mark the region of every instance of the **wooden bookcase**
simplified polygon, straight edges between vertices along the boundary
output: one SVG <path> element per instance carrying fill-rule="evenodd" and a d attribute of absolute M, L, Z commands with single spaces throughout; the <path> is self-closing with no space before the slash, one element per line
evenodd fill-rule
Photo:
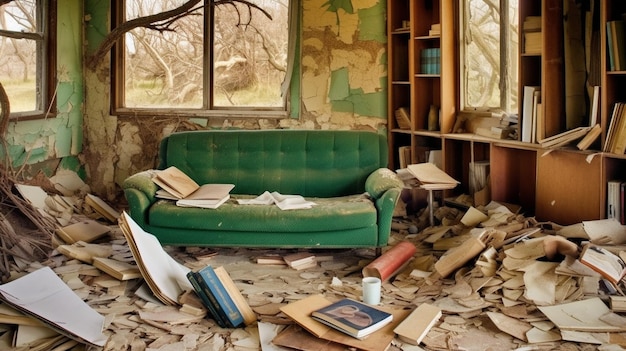
<path fill-rule="evenodd" d="M 598 119 L 602 131 L 600 141 L 593 144 L 590 150 L 580 151 L 572 144 L 552 150 L 542 148 L 539 144 L 512 140 L 497 140 L 466 133 L 458 134 L 452 133 L 459 104 L 458 4 L 454 0 L 395 0 L 388 2 L 389 58 L 389 120 L 390 169 L 399 168 L 399 147 L 409 147 L 411 151 L 410 163 L 424 162 L 423 150 L 441 150 L 443 170 L 463 183 L 445 196 L 468 193 L 469 165 L 472 161 L 490 160 L 490 194 L 493 200 L 521 205 L 525 214 L 534 216 L 541 221 L 549 220 L 565 225 L 587 220 L 607 218 L 607 181 L 615 179 L 626 181 L 626 155 L 618 155 L 601 151 L 606 139 L 614 104 L 618 102 L 626 102 L 626 71 L 611 71 L 608 63 L 606 21 L 621 19 L 626 12 L 626 2 L 619 0 L 599 0 L 597 7 L 599 22 L 600 52 L 595 51 L 595 62 L 600 64 L 600 99 Z M 539 86 L 541 90 L 541 102 L 546 137 L 567 130 L 565 99 L 565 53 L 563 47 L 563 0 L 525 0 L 519 2 L 519 44 L 524 45 L 523 21 L 528 16 L 541 16 L 541 52 L 527 53 L 520 47 L 519 61 L 518 104 L 522 108 L 524 86 Z M 420 70 L 420 51 L 432 47 L 439 47 L 441 51 L 441 70 L 439 74 L 423 74 Z M 432 104 L 440 107 L 439 130 L 428 131 L 428 112 Z M 400 128 L 395 117 L 395 112 L 400 106 L 410 109 L 410 124 L 408 128 Z M 441 34 L 437 36 L 427 35 L 433 23 L 441 23 Z M 402 23 L 410 23 L 404 29 Z"/>
<path fill-rule="evenodd" d="M 452 131 L 456 116 L 457 96 L 457 39 L 455 20 L 455 0 L 396 0 L 388 2 L 387 22 L 389 37 L 388 60 L 389 64 L 388 69 L 389 82 L 388 91 L 388 102 L 390 157 L 390 168 L 398 168 L 400 164 L 398 149 L 402 146 L 410 147 L 410 158 L 405 162 L 412 163 L 423 161 L 424 150 L 442 150 L 441 135 Z M 430 49 L 439 49 L 439 58 L 436 62 L 437 70 L 425 70 L 423 56 Z M 401 107 L 406 108 L 409 116 L 408 129 L 397 122 L 396 112 Z M 437 109 L 437 129 L 429 130 L 429 114 L 432 105 Z M 431 30 L 436 29 L 439 24 L 440 32 L 434 34 Z"/>

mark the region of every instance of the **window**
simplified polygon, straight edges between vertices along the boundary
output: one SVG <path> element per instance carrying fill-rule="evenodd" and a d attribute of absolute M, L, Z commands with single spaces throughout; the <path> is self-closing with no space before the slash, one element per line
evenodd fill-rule
<path fill-rule="evenodd" d="M 518 0 L 470 0 L 461 2 L 461 36 L 462 40 L 461 51 L 461 91 L 462 109 L 466 111 L 502 111 L 508 113 L 518 113 L 518 107 Z"/>
<path fill-rule="evenodd" d="M 122 50 L 117 50 L 115 67 L 116 113 L 182 114 L 207 115 L 217 112 L 221 115 L 234 114 L 245 116 L 248 110 L 251 115 L 286 113 L 287 97 L 284 81 L 291 75 L 288 67 L 290 15 L 289 0 L 256 0 L 219 2 L 214 0 L 202 0 L 192 12 L 169 23 L 161 22 L 150 28 L 139 27 L 125 34 Z M 124 0 L 122 8 L 117 10 L 121 22 L 172 10 L 184 4 L 188 0 Z"/>
<path fill-rule="evenodd" d="M 53 20 L 56 16 L 55 0 L 16 0 L 0 6 L 0 80 L 8 96 L 11 110 L 11 118 L 42 118 L 57 112 L 52 107 L 55 82 L 55 34 L 56 28 Z"/>

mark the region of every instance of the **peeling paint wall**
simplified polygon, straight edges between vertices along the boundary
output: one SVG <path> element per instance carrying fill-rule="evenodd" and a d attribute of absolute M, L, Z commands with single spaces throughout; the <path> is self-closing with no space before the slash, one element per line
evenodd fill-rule
<path fill-rule="evenodd" d="M 303 0 L 302 17 L 300 97 L 296 102 L 300 114 L 298 118 L 273 119 L 236 119 L 228 118 L 194 119 L 180 118 L 168 120 L 161 118 L 120 118 L 110 115 L 110 90 L 109 59 L 103 61 L 94 71 L 85 70 L 84 148 L 81 159 L 85 164 L 92 191 L 109 200 L 121 199 L 120 185 L 126 177 L 139 171 L 155 167 L 158 142 L 162 136 L 179 130 L 214 128 L 272 129 L 281 128 L 332 129 L 367 129 L 384 131 L 386 127 L 386 50 L 385 17 L 386 2 L 382 0 Z M 85 52 L 91 54 L 105 37 L 110 19 L 110 0 L 90 0 L 85 3 Z"/>
<path fill-rule="evenodd" d="M 58 0 L 57 39 L 57 82 L 55 91 L 57 115 L 43 120 L 34 120 L 11 122 L 8 127 L 6 139 L 8 145 L 7 152 L 11 165 L 16 170 L 23 166 L 25 171 L 31 175 L 40 171 L 49 176 L 55 173 L 57 167 L 67 164 L 75 165 L 75 162 L 62 162 L 66 158 L 75 158 L 83 149 L 82 112 L 84 97 L 82 66 L 82 18 L 83 12 L 81 0 Z"/>

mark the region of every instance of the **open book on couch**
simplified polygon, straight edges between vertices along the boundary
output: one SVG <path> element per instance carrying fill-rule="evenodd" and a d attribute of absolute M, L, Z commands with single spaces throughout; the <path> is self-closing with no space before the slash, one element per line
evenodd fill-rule
<path fill-rule="evenodd" d="M 216 208 L 230 198 L 230 191 L 234 188 L 234 184 L 228 184 L 214 183 L 199 185 L 186 174 L 174 166 L 172 166 L 164 170 L 158 171 L 152 179 L 160 188 L 155 195 L 160 198 L 174 200 L 178 206 L 197 207 Z"/>

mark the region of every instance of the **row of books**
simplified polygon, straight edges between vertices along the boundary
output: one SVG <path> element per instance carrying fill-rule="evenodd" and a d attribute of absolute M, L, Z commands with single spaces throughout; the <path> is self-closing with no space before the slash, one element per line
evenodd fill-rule
<path fill-rule="evenodd" d="M 614 218 L 618 220 L 622 225 L 626 224 L 626 217 L 625 213 L 626 207 L 624 203 L 626 196 L 626 182 L 619 180 L 609 180 L 607 184 L 607 218 Z"/>
<path fill-rule="evenodd" d="M 626 110 L 624 102 L 616 102 L 611 115 L 611 119 L 607 131 L 607 135 L 603 151 L 618 154 L 624 154 L 626 151 Z"/>
<path fill-rule="evenodd" d="M 420 74 L 440 74 L 441 67 L 440 63 L 441 57 L 441 52 L 440 48 L 426 48 L 421 50 L 420 57 Z"/>
<path fill-rule="evenodd" d="M 213 268 L 209 265 L 197 271 L 189 271 L 186 275 L 194 290 L 205 306 L 213 320 L 220 326 L 224 328 L 234 328 L 248 325 L 256 320 L 255 314 L 248 304 L 243 296 L 234 283 L 225 269 L 221 266 Z"/>
<path fill-rule="evenodd" d="M 626 32 L 625 33 L 626 28 L 623 20 L 615 20 L 613 21 L 607 21 L 606 26 L 608 55 L 609 59 L 609 67 L 611 71 L 620 71 L 626 69 L 626 44 L 625 40 Z"/>

